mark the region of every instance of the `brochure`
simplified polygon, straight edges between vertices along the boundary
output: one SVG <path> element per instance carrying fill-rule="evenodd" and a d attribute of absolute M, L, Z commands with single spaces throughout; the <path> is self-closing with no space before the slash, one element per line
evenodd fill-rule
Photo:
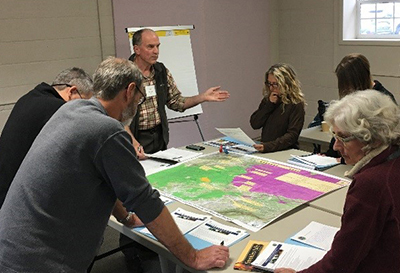
<path fill-rule="evenodd" d="M 248 271 L 257 272 L 261 272 L 264 271 L 260 269 L 255 267 L 251 264 L 267 246 L 269 242 L 261 241 L 250 240 L 242 252 L 237 261 L 234 265 L 234 269 L 237 270 Z"/>
<path fill-rule="evenodd" d="M 277 268 L 293 268 L 296 272 L 307 268 L 323 258 L 326 253 L 326 251 L 314 248 L 298 246 L 274 241 L 271 241 L 266 248 L 257 258 L 252 264 L 254 266 L 263 270 L 273 272 Z"/>

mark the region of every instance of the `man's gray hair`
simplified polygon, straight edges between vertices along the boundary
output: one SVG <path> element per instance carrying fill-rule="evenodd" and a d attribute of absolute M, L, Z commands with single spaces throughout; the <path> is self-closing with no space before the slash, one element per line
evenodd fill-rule
<path fill-rule="evenodd" d="M 54 80 L 52 84 L 52 85 L 56 85 L 65 84 L 76 86 L 80 94 L 86 96 L 84 97 L 89 97 L 92 95 L 93 89 L 93 82 L 89 74 L 88 74 L 82 69 L 77 67 L 73 67 L 64 70 L 59 73 Z M 65 88 L 67 87 L 66 85 Z"/>
<path fill-rule="evenodd" d="M 343 97 L 340 101 L 332 101 L 323 118 L 331 125 L 335 125 L 340 129 L 352 135 L 365 144 L 364 151 L 368 151 L 378 146 L 396 144 L 400 144 L 400 113 L 398 107 L 389 96 L 375 90 L 365 90 L 356 92 Z"/>
<path fill-rule="evenodd" d="M 134 82 L 139 89 L 142 83 L 142 75 L 140 71 L 134 63 L 128 60 L 119 58 L 109 57 L 101 63 L 96 70 L 93 76 L 95 97 L 103 99 L 107 101 L 115 98 L 120 91 L 128 87 L 130 83 Z"/>
<path fill-rule="evenodd" d="M 137 31 L 133 34 L 132 40 L 132 44 L 133 46 L 138 45 L 140 46 L 142 42 L 142 35 L 143 33 L 148 31 L 151 32 L 155 33 L 156 32 L 151 29 L 147 28 L 142 28 L 144 29 L 141 29 Z"/>

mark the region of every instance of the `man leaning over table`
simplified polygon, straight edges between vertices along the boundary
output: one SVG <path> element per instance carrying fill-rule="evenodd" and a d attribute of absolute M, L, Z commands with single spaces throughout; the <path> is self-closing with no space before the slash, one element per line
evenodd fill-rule
<path fill-rule="evenodd" d="M 61 71 L 55 78 L 51 85 L 43 82 L 23 96 L 16 102 L 4 127 L 0 139 L 0 208 L 1 208 L 11 183 L 19 167 L 32 144 L 42 128 L 50 118 L 64 103 L 75 99 L 90 98 L 92 95 L 93 83 L 91 77 L 81 68 L 73 67 Z"/>
<path fill-rule="evenodd" d="M 109 58 L 101 63 L 93 76 L 95 97 L 89 100 L 77 100 L 64 105 L 51 118 L 38 135 L 15 177 L 0 213 L 0 272 L 85 272 L 95 255 L 117 197 L 129 211 L 133 211 L 139 225 L 142 221 L 158 240 L 186 265 L 197 270 L 205 270 L 215 267 L 223 267 L 229 256 L 229 248 L 222 246 L 214 246 L 198 251 L 194 249 L 182 235 L 167 209 L 159 198 L 159 193 L 151 187 L 138 160 L 129 135 L 124 129 L 122 122 L 128 123 L 133 116 L 138 104 L 143 103 L 144 94 L 140 89 L 142 78 L 136 66 L 127 60 L 114 58 Z"/>

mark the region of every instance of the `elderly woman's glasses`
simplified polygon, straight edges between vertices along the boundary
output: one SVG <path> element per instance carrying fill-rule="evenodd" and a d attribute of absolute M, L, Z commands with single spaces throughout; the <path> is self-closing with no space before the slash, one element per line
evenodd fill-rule
<path fill-rule="evenodd" d="M 270 88 L 273 87 L 274 88 L 278 88 L 279 86 L 280 85 L 276 82 L 270 83 L 272 82 L 270 82 L 268 81 L 264 83 Z"/>
<path fill-rule="evenodd" d="M 357 138 L 353 135 L 347 137 L 343 137 L 336 135 L 333 131 L 332 134 L 336 141 L 338 141 L 342 143 L 344 147 L 345 145 L 346 147 L 346 143 L 347 143 Z"/>

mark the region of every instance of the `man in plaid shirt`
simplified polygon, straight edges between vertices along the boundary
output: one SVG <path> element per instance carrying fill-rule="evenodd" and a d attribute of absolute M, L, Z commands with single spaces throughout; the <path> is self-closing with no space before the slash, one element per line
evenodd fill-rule
<path fill-rule="evenodd" d="M 212 87 L 198 95 L 190 97 L 183 97 L 176 84 L 169 70 L 161 63 L 157 62 L 160 44 L 158 36 L 153 30 L 147 29 L 141 29 L 135 33 L 132 40 L 134 51 L 135 52 L 129 59 L 135 63 L 141 71 L 144 77 L 143 86 L 146 91 L 146 100 L 139 108 L 136 117 L 129 127 L 134 139 L 134 145 L 139 158 L 144 159 L 144 152 L 151 153 L 166 149 L 169 139 L 167 116 L 165 112 L 165 105 L 172 110 L 182 112 L 203 102 L 208 101 L 222 102 L 229 98 L 229 91 L 220 90 L 220 86 Z"/>

